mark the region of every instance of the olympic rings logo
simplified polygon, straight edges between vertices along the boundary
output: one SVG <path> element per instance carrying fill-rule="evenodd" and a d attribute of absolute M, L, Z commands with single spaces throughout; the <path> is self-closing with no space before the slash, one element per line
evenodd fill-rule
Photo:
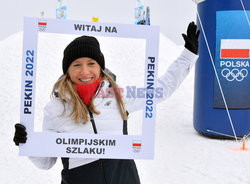
<path fill-rule="evenodd" d="M 244 68 L 240 70 L 236 68 L 232 69 L 231 72 L 228 68 L 224 68 L 221 72 L 221 75 L 227 79 L 227 81 L 231 81 L 230 82 L 235 80 L 239 82 L 241 82 L 248 74 L 248 70 Z"/>

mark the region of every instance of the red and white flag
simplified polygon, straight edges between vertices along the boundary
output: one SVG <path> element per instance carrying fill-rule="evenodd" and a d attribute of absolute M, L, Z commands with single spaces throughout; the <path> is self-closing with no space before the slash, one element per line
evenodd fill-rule
<path fill-rule="evenodd" d="M 135 142 L 131 145 L 134 147 L 139 147 L 137 148 L 141 147 L 142 144 L 139 142 Z"/>
<path fill-rule="evenodd" d="M 237 59 L 235 58 L 242 59 L 250 59 L 250 39 L 221 39 L 221 43 L 220 56 L 222 59 Z"/>
<path fill-rule="evenodd" d="M 141 152 L 141 150 L 142 144 L 140 140 L 134 140 L 132 144 L 133 152 L 137 153 Z"/>
<path fill-rule="evenodd" d="M 45 21 L 39 20 L 38 25 L 39 26 L 47 26 L 47 22 Z"/>

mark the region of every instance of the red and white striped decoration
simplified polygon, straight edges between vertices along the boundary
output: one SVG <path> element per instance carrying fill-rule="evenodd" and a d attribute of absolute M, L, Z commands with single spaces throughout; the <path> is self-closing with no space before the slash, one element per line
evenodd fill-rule
<path fill-rule="evenodd" d="M 221 42 L 220 57 L 223 59 L 250 59 L 250 39 L 222 39 Z"/>
<path fill-rule="evenodd" d="M 47 22 L 45 21 L 39 20 L 38 25 L 39 26 L 47 26 Z"/>

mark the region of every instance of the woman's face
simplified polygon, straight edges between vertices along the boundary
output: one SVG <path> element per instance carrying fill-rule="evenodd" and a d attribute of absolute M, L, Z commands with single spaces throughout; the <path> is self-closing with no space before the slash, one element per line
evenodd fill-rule
<path fill-rule="evenodd" d="M 81 57 L 83 58 L 79 58 L 72 62 L 70 66 L 69 65 L 68 73 L 72 82 L 75 84 L 84 85 L 90 84 L 94 82 L 100 77 L 101 69 L 99 64 L 94 60 L 90 58 L 86 57 Z"/>

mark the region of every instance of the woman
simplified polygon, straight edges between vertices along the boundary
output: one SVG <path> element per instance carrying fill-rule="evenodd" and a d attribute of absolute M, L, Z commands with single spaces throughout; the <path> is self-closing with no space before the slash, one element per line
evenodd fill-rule
<path fill-rule="evenodd" d="M 142 108 L 141 99 L 131 99 L 124 101 L 119 92 L 117 84 L 108 74 L 104 72 L 105 66 L 105 61 L 98 42 L 96 38 L 87 36 L 81 36 L 72 41 L 64 50 L 64 56 L 62 64 L 64 74 L 55 84 L 52 93 L 53 99 L 48 103 L 44 109 L 44 113 L 43 130 L 53 132 L 69 132 L 84 133 L 107 134 L 114 134 L 118 135 L 127 134 L 127 125 L 128 114 Z M 133 160 L 112 159 L 62 158 L 63 168 L 62 173 L 62 184 L 139 184 L 140 182 L 136 166 Z M 158 79 L 158 87 L 163 88 L 163 99 L 169 97 L 180 84 L 187 75 L 197 58 L 198 48 L 198 40 L 199 32 L 193 22 L 188 25 L 187 35 L 183 34 L 186 49 L 182 53 L 178 59 L 172 64 L 164 75 Z M 31 161 L 38 167 L 42 169 L 50 169 L 55 163 L 58 158 L 50 157 L 46 158 L 30 157 Z M 14 144 L 25 143 L 27 138 L 27 134 L 24 126 L 20 124 L 16 124 L 16 130 L 14 138 Z M 107 89 L 112 89 L 115 95 L 100 95 L 100 92 L 111 91 Z"/>

